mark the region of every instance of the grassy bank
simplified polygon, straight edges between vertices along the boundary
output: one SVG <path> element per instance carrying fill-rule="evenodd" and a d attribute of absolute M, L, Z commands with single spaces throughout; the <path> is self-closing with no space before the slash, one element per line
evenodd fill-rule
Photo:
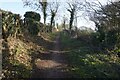
<path fill-rule="evenodd" d="M 2 52 L 3 58 L 3 65 L 2 63 L 3 68 L 2 70 L 3 72 L 2 77 L 5 78 L 30 78 L 31 76 L 32 71 L 34 63 L 34 58 L 40 57 L 41 56 L 37 54 L 45 51 L 47 51 L 52 48 L 51 45 L 53 44 L 54 38 L 55 38 L 57 34 L 55 33 L 42 33 L 42 35 L 38 36 L 29 36 L 31 35 L 24 36 L 26 35 L 22 36 L 18 37 L 19 38 L 9 37 L 8 36 L 7 41 L 6 43 L 3 39 L 3 48 Z"/>
<path fill-rule="evenodd" d="M 120 78 L 119 76 L 120 72 L 120 58 L 117 56 L 113 54 L 109 55 L 100 51 L 98 51 L 92 48 L 87 42 L 75 39 L 70 39 L 69 36 L 65 35 L 61 33 L 61 38 L 62 50 L 66 50 L 70 52 L 66 53 L 67 54 L 67 58 L 70 65 L 70 66 L 69 70 L 76 75 L 78 75 L 75 77 L 89 78 L 93 77 L 102 78 Z"/>

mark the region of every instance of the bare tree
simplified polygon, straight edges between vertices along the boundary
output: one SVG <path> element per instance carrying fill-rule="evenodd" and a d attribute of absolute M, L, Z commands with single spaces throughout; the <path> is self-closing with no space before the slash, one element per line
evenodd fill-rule
<path fill-rule="evenodd" d="M 67 7 L 67 10 L 70 14 L 69 29 L 70 31 L 70 34 L 72 29 L 74 18 L 75 20 L 75 15 L 77 15 L 77 11 L 81 10 L 82 8 L 81 4 L 83 3 L 75 1 L 73 2 L 69 3 L 71 2 L 67 3 L 69 7 L 68 9 Z"/>
<path fill-rule="evenodd" d="M 55 20 L 54 20 L 59 7 L 59 3 L 57 2 L 51 2 L 50 7 L 51 18 L 50 21 L 50 32 L 52 32 L 52 30 L 53 24 Z"/>
<path fill-rule="evenodd" d="M 118 34 L 119 33 L 118 29 L 119 31 L 119 26 L 120 16 L 119 18 L 120 12 L 119 14 L 120 10 L 119 11 L 120 7 L 120 1 L 114 1 L 116 2 L 111 1 L 107 2 L 108 3 L 103 5 L 100 1 L 101 0 L 97 0 L 97 3 L 93 2 L 91 3 L 85 0 L 88 5 L 87 7 L 89 7 L 89 12 L 93 11 L 93 16 L 90 16 L 90 20 L 91 20 L 95 23 L 96 27 L 96 31 L 99 32 L 99 40 L 100 40 L 102 45 L 107 46 L 110 44 L 110 38 L 112 41 L 119 40 L 115 34 Z M 117 39 L 115 39 L 116 36 Z M 113 40 L 114 37 L 115 40 Z"/>
<path fill-rule="evenodd" d="M 64 14 L 63 21 L 63 25 L 62 26 L 65 31 L 66 28 L 66 23 L 67 19 Z"/>
<path fill-rule="evenodd" d="M 33 1 L 29 0 L 22 0 L 25 6 L 28 6 L 33 8 L 37 10 L 41 10 L 43 14 L 44 23 L 44 27 L 46 24 L 47 12 L 46 13 L 48 4 L 47 0 L 36 0 L 38 1 L 31 0 Z"/>
<path fill-rule="evenodd" d="M 39 0 L 39 4 L 41 5 L 43 14 L 44 24 L 45 26 L 46 22 L 47 14 L 46 12 L 48 3 L 47 4 L 47 0 L 42 0 L 42 2 Z"/>

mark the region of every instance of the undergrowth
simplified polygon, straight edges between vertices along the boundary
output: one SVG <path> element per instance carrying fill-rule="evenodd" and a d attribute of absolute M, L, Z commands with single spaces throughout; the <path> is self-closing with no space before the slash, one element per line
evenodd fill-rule
<path fill-rule="evenodd" d="M 78 75 L 75 77 L 86 78 L 91 78 L 95 77 L 100 78 L 120 78 L 119 73 L 120 75 L 120 59 L 116 54 L 112 54 L 108 55 L 107 53 L 104 53 L 98 50 L 98 51 L 94 49 L 90 46 L 86 42 L 75 39 L 72 39 L 68 37 L 68 36 L 61 33 L 61 40 L 62 46 L 63 48 L 61 49 L 66 50 L 70 51 L 66 53 L 67 55 L 67 59 L 70 65 L 70 67 L 69 72 L 70 70 L 73 74 Z"/>

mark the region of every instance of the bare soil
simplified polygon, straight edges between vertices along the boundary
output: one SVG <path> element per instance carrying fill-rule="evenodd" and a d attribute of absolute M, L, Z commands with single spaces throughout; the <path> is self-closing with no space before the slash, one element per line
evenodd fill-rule
<path fill-rule="evenodd" d="M 33 63 L 34 63 L 33 65 L 32 78 L 71 78 L 73 77 L 71 73 L 69 71 L 69 66 L 65 56 L 66 56 L 64 52 L 60 51 L 60 36 L 58 35 L 55 40 L 54 42 L 54 46 L 50 46 L 54 48 L 53 49 L 48 51 L 49 52 L 42 53 L 38 52 L 39 55 L 37 55 L 37 58 L 33 59 Z"/>

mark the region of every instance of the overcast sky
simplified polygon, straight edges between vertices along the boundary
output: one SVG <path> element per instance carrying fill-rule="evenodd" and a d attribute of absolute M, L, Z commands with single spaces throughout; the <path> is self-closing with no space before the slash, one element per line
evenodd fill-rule
<path fill-rule="evenodd" d="M 24 15 L 26 11 L 34 11 L 36 10 L 34 10 L 29 7 L 24 7 L 22 0 L 0 0 L 0 8 L 4 10 L 14 12 L 12 13 L 20 14 L 23 19 L 23 15 Z M 66 0 L 57 0 L 57 1 L 61 3 L 62 6 L 59 8 L 59 11 L 57 15 L 57 19 L 56 22 L 61 23 L 62 21 L 62 17 L 61 16 L 65 15 L 69 20 L 69 15 L 70 15 L 68 11 L 64 9 L 67 9 L 65 8 L 66 6 L 65 2 Z M 77 25 L 78 27 L 83 26 L 84 26 L 94 29 L 95 27 L 94 22 L 90 21 L 87 16 L 86 19 L 83 17 L 79 17 L 78 20 L 78 24 Z M 107 1 L 108 0 L 98 0 L 103 4 L 105 4 Z M 36 12 L 40 13 L 41 17 L 41 22 L 43 22 L 42 13 L 41 13 L 38 11 L 36 11 Z M 48 17 L 47 22 L 51 21 L 50 20 L 50 17 Z M 89 1 L 97 1 L 95 0 L 86 0 Z M 56 0 L 48 0 L 48 1 L 52 1 L 51 2 Z M 73 1 L 71 0 L 67 0 L 68 1 Z M 83 0 L 79 0 L 81 1 Z"/>

